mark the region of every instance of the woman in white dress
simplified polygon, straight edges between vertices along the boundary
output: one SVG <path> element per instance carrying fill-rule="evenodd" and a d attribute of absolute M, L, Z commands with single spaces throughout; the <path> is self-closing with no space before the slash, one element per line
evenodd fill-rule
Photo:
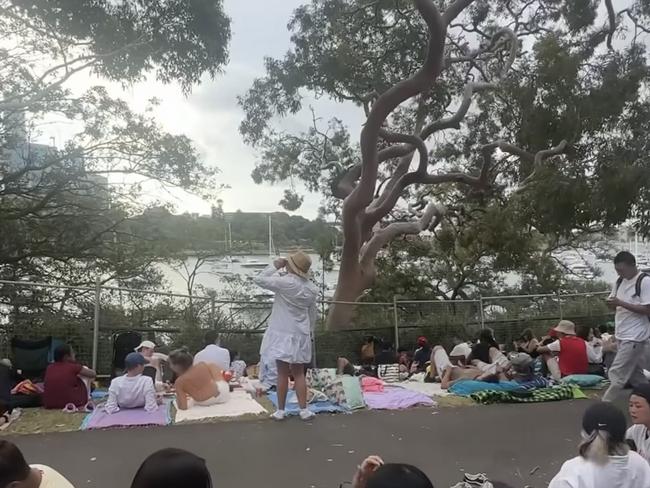
<path fill-rule="evenodd" d="M 294 377 L 295 389 L 301 411 L 299 416 L 304 420 L 309 420 L 315 415 L 307 409 L 307 387 L 305 379 L 305 365 L 311 362 L 312 350 L 311 335 L 316 319 L 318 291 L 316 285 L 309 280 L 308 275 L 311 264 L 311 258 L 300 250 L 286 259 L 282 258 L 276 260 L 256 277 L 255 284 L 276 293 L 268 327 L 262 342 L 260 354 L 266 361 L 276 361 L 278 375 L 277 384 L 278 410 L 271 416 L 277 420 L 283 420 L 285 416 L 286 399 L 288 391 L 289 375 Z M 286 269 L 286 274 L 280 271 Z"/>
<path fill-rule="evenodd" d="M 549 488 L 650 488 L 650 465 L 638 454 L 630 450 L 625 440 L 626 428 L 626 420 L 623 413 L 610 403 L 598 403 L 588 407 L 583 418 L 582 441 L 579 451 L 580 455 L 564 463 L 560 471 L 550 483 Z"/>

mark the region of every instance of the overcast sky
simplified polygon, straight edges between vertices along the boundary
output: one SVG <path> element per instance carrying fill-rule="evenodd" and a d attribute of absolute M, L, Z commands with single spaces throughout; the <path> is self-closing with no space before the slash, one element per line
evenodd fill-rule
<path fill-rule="evenodd" d="M 264 74 L 263 62 L 264 56 L 281 57 L 290 48 L 287 24 L 294 9 L 308 0 L 225 0 L 225 8 L 232 21 L 232 39 L 230 47 L 230 62 L 221 76 L 212 81 L 206 78 L 202 84 L 194 88 L 190 96 L 184 97 L 178 85 L 164 85 L 152 82 L 143 82 L 125 90 L 120 87 L 89 76 L 76 77 L 70 85 L 75 89 L 87 89 L 90 84 L 102 84 L 107 86 L 112 94 L 128 101 L 135 110 L 142 110 L 151 97 L 158 97 L 162 102 L 154 113 L 164 128 L 172 133 L 183 133 L 193 139 L 207 163 L 221 169 L 221 182 L 232 187 L 222 193 L 225 211 L 283 211 L 278 203 L 288 185 L 255 185 L 250 176 L 257 159 L 256 153 L 244 144 L 237 129 L 244 115 L 237 105 L 236 97 L 244 93 L 255 78 Z M 325 120 L 335 115 L 351 124 L 352 134 L 358 134 L 362 120 L 360 110 L 353 106 L 343 106 L 329 101 L 308 99 L 304 107 L 314 106 L 318 114 Z M 178 212 L 210 213 L 210 203 L 185 194 L 174 197 L 154 189 L 153 193 L 173 201 Z M 316 217 L 321 195 L 307 194 L 303 207 L 296 212 L 312 219 Z M 48 139 L 54 135 L 57 145 L 62 144 L 71 129 L 63 123 L 49 129 L 42 137 Z M 305 112 L 282 124 L 297 130 L 306 129 L 311 122 L 311 113 Z"/>

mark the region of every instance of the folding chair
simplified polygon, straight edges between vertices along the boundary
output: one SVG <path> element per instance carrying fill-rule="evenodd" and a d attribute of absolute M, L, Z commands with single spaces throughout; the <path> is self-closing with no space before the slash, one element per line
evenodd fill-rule
<path fill-rule="evenodd" d="M 39 340 L 28 340 L 16 338 L 12 338 L 11 345 L 13 360 L 13 367 L 22 373 L 22 375 L 31 380 L 39 380 L 43 379 L 45 371 L 49 363 L 48 359 L 52 343 L 52 336 L 47 337 Z"/>

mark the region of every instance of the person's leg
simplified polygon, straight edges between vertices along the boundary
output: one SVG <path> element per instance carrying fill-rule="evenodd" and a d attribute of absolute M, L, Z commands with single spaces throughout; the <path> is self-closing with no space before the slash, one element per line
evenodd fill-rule
<path fill-rule="evenodd" d="M 344 374 L 344 372 L 350 363 L 349 360 L 343 357 L 339 357 L 337 360 L 337 374 L 340 375 Z"/>
<path fill-rule="evenodd" d="M 496 347 L 491 347 L 489 351 L 490 362 L 497 365 L 504 370 L 510 369 L 510 363 L 506 356 Z"/>
<path fill-rule="evenodd" d="M 438 345 L 433 348 L 431 356 L 431 367 L 430 376 L 432 379 L 439 375 L 441 378 L 446 368 L 453 366 L 450 360 L 448 355 L 443 347 Z"/>
<path fill-rule="evenodd" d="M 608 372 L 608 376 L 610 381 L 610 386 L 603 397 L 603 401 L 613 402 L 620 396 L 624 389 L 626 384 L 632 379 L 637 383 L 641 380 L 637 370 L 645 352 L 645 344 L 637 343 L 630 341 L 619 341 L 618 348 L 616 356 Z"/>
<path fill-rule="evenodd" d="M 300 408 L 304 410 L 307 406 L 307 387 L 304 372 L 304 366 L 301 364 L 292 364 L 290 367 L 291 373 L 294 378 L 294 387 Z"/>
<path fill-rule="evenodd" d="M 277 388 L 278 408 L 280 411 L 284 411 L 286 406 L 286 400 L 288 392 L 288 386 L 289 380 L 290 368 L 289 364 L 282 361 L 276 361 L 277 367 Z"/>
<path fill-rule="evenodd" d="M 549 372 L 552 378 L 556 381 L 561 381 L 561 373 L 558 361 L 556 357 L 551 354 L 547 353 L 542 355 L 541 356 L 546 365 Z"/>

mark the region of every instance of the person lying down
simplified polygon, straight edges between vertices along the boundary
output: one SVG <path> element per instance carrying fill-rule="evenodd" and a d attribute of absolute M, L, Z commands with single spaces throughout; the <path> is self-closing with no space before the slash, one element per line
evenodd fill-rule
<path fill-rule="evenodd" d="M 436 377 L 440 379 L 441 389 L 447 389 L 460 380 L 489 380 L 493 381 L 498 380 L 500 376 L 497 371 L 491 368 L 485 371 L 478 367 L 473 365 L 465 366 L 454 365 L 451 361 L 448 354 L 442 346 L 434 346 L 431 357 L 431 365 L 428 373 L 425 378 L 425 382 L 435 382 Z"/>
<path fill-rule="evenodd" d="M 154 411 L 158 408 L 158 404 L 153 379 L 142 374 L 148 361 L 144 356 L 139 353 L 133 352 L 127 355 L 125 359 L 125 364 L 126 374 L 122 376 L 117 377 L 112 380 L 109 389 L 109 397 L 103 410 L 112 415 L 122 409 L 144 408 L 148 413 Z"/>
<path fill-rule="evenodd" d="M 226 403 L 230 398 L 230 387 L 224 376 L 224 372 L 213 363 L 208 364 L 203 362 L 193 365 L 193 356 L 184 350 L 175 350 L 168 356 L 171 369 L 177 374 L 178 378 L 175 383 L 177 407 L 181 410 L 188 410 L 188 398 L 192 399 L 195 405 L 208 406 Z"/>

